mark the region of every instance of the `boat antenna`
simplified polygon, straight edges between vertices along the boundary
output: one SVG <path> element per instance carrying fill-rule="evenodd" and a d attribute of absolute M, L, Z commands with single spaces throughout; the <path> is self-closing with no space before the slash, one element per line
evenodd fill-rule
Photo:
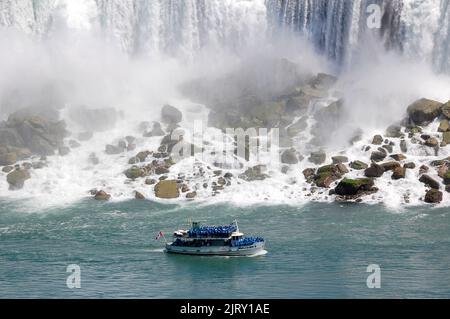
<path fill-rule="evenodd" d="M 234 220 L 236 227 L 236 232 L 240 233 L 239 232 L 239 228 L 238 224 L 237 219 Z"/>

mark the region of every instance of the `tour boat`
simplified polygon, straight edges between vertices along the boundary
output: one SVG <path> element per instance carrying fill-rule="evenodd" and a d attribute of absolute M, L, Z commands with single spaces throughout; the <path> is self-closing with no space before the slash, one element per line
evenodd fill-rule
<path fill-rule="evenodd" d="M 197 222 L 192 222 L 190 230 L 178 230 L 173 233 L 174 242 L 166 243 L 166 252 L 177 254 L 195 255 L 244 256 L 256 255 L 264 251 L 265 243 L 264 239 L 259 237 L 246 237 L 239 230 L 237 220 L 234 223 L 227 226 L 202 226 Z"/>

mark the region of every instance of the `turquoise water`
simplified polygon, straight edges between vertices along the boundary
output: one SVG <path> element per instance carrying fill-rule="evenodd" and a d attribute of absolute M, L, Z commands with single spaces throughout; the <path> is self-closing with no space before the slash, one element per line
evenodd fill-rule
<path fill-rule="evenodd" d="M 0 297 L 98 298 L 319 298 L 450 297 L 450 211 L 446 209 L 429 210 L 422 208 L 393 212 L 382 206 L 324 204 L 310 204 L 302 207 L 280 206 L 266 206 L 241 208 L 227 205 L 195 206 L 161 205 L 156 203 L 134 201 L 118 203 L 102 203 L 87 201 L 68 207 L 33 213 L 17 211 L 18 204 L 10 201 L 0 201 Z M 268 252 L 265 256 L 237 258 L 180 256 L 162 253 L 163 241 L 154 241 L 155 235 L 161 230 L 169 234 L 187 222 L 190 217 L 212 224 L 228 223 L 237 218 L 241 229 L 250 234 L 266 237 Z M 81 289 L 69 289 L 66 285 L 66 266 L 77 263 L 81 268 Z M 381 268 L 381 289 L 369 289 L 366 284 L 367 274 L 366 269 L 369 264 L 378 264 Z"/>

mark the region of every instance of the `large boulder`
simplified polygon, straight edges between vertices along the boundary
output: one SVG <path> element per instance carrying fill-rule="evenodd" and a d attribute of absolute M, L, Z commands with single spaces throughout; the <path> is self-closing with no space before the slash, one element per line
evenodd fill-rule
<path fill-rule="evenodd" d="M 126 177 L 134 180 L 135 179 L 145 176 L 145 170 L 141 168 L 137 167 L 132 167 L 128 169 L 123 173 L 127 176 Z"/>
<path fill-rule="evenodd" d="M 267 169 L 265 165 L 258 165 L 247 169 L 244 173 L 239 175 L 239 178 L 249 182 L 254 181 L 264 180 L 269 177 L 265 172 Z"/>
<path fill-rule="evenodd" d="M 446 132 L 450 130 L 450 125 L 448 120 L 446 119 L 445 119 L 441 121 L 438 129 L 438 132 Z"/>
<path fill-rule="evenodd" d="M 108 201 L 111 197 L 111 195 L 102 190 L 99 191 L 94 194 L 94 199 L 100 201 Z"/>
<path fill-rule="evenodd" d="M 424 199 L 426 203 L 439 203 L 442 201 L 443 197 L 443 193 L 440 191 L 436 189 L 432 189 L 428 190 L 425 196 L 425 199 Z"/>
<path fill-rule="evenodd" d="M 355 179 L 351 179 L 345 178 L 339 183 L 335 189 L 335 194 L 342 196 L 356 196 L 362 193 L 372 191 L 374 186 L 374 181 L 369 178 Z"/>
<path fill-rule="evenodd" d="M 64 121 L 51 120 L 35 114 L 30 110 L 26 109 L 14 113 L 9 116 L 7 122 L 5 122 L 4 127 L 0 129 L 0 145 L 17 148 L 28 149 L 29 152 L 40 155 L 52 155 L 57 147 L 63 144 L 63 139 L 69 134 L 66 130 L 66 126 Z"/>
<path fill-rule="evenodd" d="M 298 159 L 295 149 L 288 149 L 283 152 L 281 156 L 281 161 L 283 164 L 287 164 L 291 165 L 296 164 L 299 162 Z"/>
<path fill-rule="evenodd" d="M 180 194 L 177 182 L 176 180 L 162 180 L 155 185 L 155 196 L 159 198 L 168 199 L 179 198 Z"/>
<path fill-rule="evenodd" d="M 388 162 L 380 164 L 380 165 L 384 170 L 385 172 L 389 171 L 393 171 L 398 168 L 401 167 L 401 164 L 395 161 L 392 161 Z"/>
<path fill-rule="evenodd" d="M 449 101 L 441 107 L 441 111 L 443 116 L 444 116 L 448 119 L 450 120 L 450 101 Z"/>
<path fill-rule="evenodd" d="M 387 157 L 387 153 L 383 152 L 378 150 L 379 151 L 376 151 L 372 152 L 370 160 L 377 162 L 381 162 L 382 161 Z"/>
<path fill-rule="evenodd" d="M 427 124 L 437 118 L 441 113 L 441 109 L 443 105 L 442 103 L 435 101 L 423 98 L 415 102 L 409 106 L 407 110 L 409 117 L 414 123 L 418 125 L 422 125 Z"/>
<path fill-rule="evenodd" d="M 393 170 L 393 173 L 391 177 L 393 180 L 404 179 L 406 175 L 406 168 L 402 167 L 398 167 Z"/>
<path fill-rule="evenodd" d="M 446 144 L 444 145 L 450 145 L 450 132 L 448 131 L 443 133 L 443 138 L 442 142 Z"/>
<path fill-rule="evenodd" d="M 165 104 L 167 105 L 164 105 L 161 111 L 161 115 L 162 119 L 163 122 L 169 124 L 176 124 L 182 121 L 182 113 L 176 107 L 169 105 Z"/>
<path fill-rule="evenodd" d="M 385 170 L 382 166 L 374 163 L 372 163 L 371 166 L 364 171 L 365 176 L 371 178 L 381 177 L 384 174 Z"/>
<path fill-rule="evenodd" d="M 376 135 L 373 137 L 372 144 L 377 145 L 382 145 L 382 144 L 384 140 L 382 136 L 380 135 Z"/>
<path fill-rule="evenodd" d="M 31 176 L 28 170 L 24 169 L 17 169 L 7 175 L 7 182 L 8 182 L 10 186 L 9 185 L 10 190 L 17 190 L 23 188 L 25 181 L 31 178 Z"/>
<path fill-rule="evenodd" d="M 342 177 L 342 173 L 340 169 L 337 165 L 328 165 L 320 167 L 317 171 L 317 173 L 314 177 L 314 181 L 318 187 L 328 188 L 334 182 L 338 180 Z"/>
<path fill-rule="evenodd" d="M 428 175 L 427 174 L 423 174 L 420 178 L 419 181 L 430 187 L 434 189 L 440 189 L 440 183 Z"/>
<path fill-rule="evenodd" d="M 316 152 L 312 152 L 309 158 L 307 159 L 312 163 L 313 163 L 317 165 L 323 164 L 326 160 L 326 153 L 323 151 L 318 151 Z"/>
<path fill-rule="evenodd" d="M 7 152 L 9 153 L 0 153 L 0 166 L 14 165 L 13 164 L 17 162 L 17 157 L 15 153 L 11 152 Z"/>

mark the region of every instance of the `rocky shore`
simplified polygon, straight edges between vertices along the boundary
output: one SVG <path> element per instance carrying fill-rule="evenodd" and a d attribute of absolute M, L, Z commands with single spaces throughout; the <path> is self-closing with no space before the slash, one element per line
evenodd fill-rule
<path fill-rule="evenodd" d="M 183 198 L 189 201 L 218 196 L 238 185 L 243 192 L 254 185 L 275 179 L 284 183 L 283 187 L 312 200 L 328 200 L 361 202 L 376 198 L 386 185 L 409 184 L 417 190 L 417 183 L 410 183 L 415 179 L 423 188 L 420 202 L 434 204 L 445 201 L 450 190 L 450 102 L 438 101 L 422 98 L 405 107 L 405 117 L 371 137 L 359 126 L 348 126 L 347 148 L 331 152 L 325 143 L 345 124 L 345 113 L 349 102 L 339 96 L 334 87 L 338 80 L 335 76 L 322 73 L 314 75 L 300 73 L 296 65 L 287 60 L 276 61 L 264 77 L 265 83 L 256 85 L 254 79 L 262 74 L 240 71 L 215 80 L 206 79 L 189 82 L 181 90 L 193 101 L 204 104 L 209 110 L 208 125 L 223 131 L 227 128 L 278 128 L 280 133 L 279 139 L 281 170 L 276 172 L 268 165 L 249 161 L 248 155 L 237 159 L 238 165 L 228 167 L 219 162 L 206 163 L 194 160 L 189 170 L 180 170 L 180 164 L 174 160 L 175 145 L 183 144 L 192 156 L 195 149 L 211 151 L 207 141 L 202 145 L 191 144 L 179 133 L 174 141 L 172 132 L 183 129 L 184 112 L 179 107 L 167 104 L 162 106 L 158 115 L 140 124 L 136 131 L 104 146 L 104 149 L 89 154 L 88 160 L 91 167 L 102 167 L 99 155 L 120 158 L 126 157 L 127 164 L 121 175 L 125 184 L 129 186 L 129 197 L 137 200 L 152 199 L 166 200 Z M 49 158 L 63 158 L 96 138 L 95 130 L 108 131 L 122 117 L 112 109 L 91 110 L 82 108 L 71 112 L 72 120 L 85 127 L 85 131 L 73 134 L 68 131 L 65 123 L 58 115 L 50 117 L 27 109 L 11 114 L 6 121 L 0 123 L 0 178 L 13 192 L 22 189 L 33 176 L 33 171 L 49 166 Z M 86 195 L 100 201 L 114 200 L 114 191 L 106 182 L 86 190 Z M 146 139 L 158 140 L 158 145 L 150 149 L 141 147 Z M 401 196 L 403 205 L 411 202 L 411 193 L 407 188 Z M 104 119 L 101 125 L 94 122 L 95 117 Z"/>

